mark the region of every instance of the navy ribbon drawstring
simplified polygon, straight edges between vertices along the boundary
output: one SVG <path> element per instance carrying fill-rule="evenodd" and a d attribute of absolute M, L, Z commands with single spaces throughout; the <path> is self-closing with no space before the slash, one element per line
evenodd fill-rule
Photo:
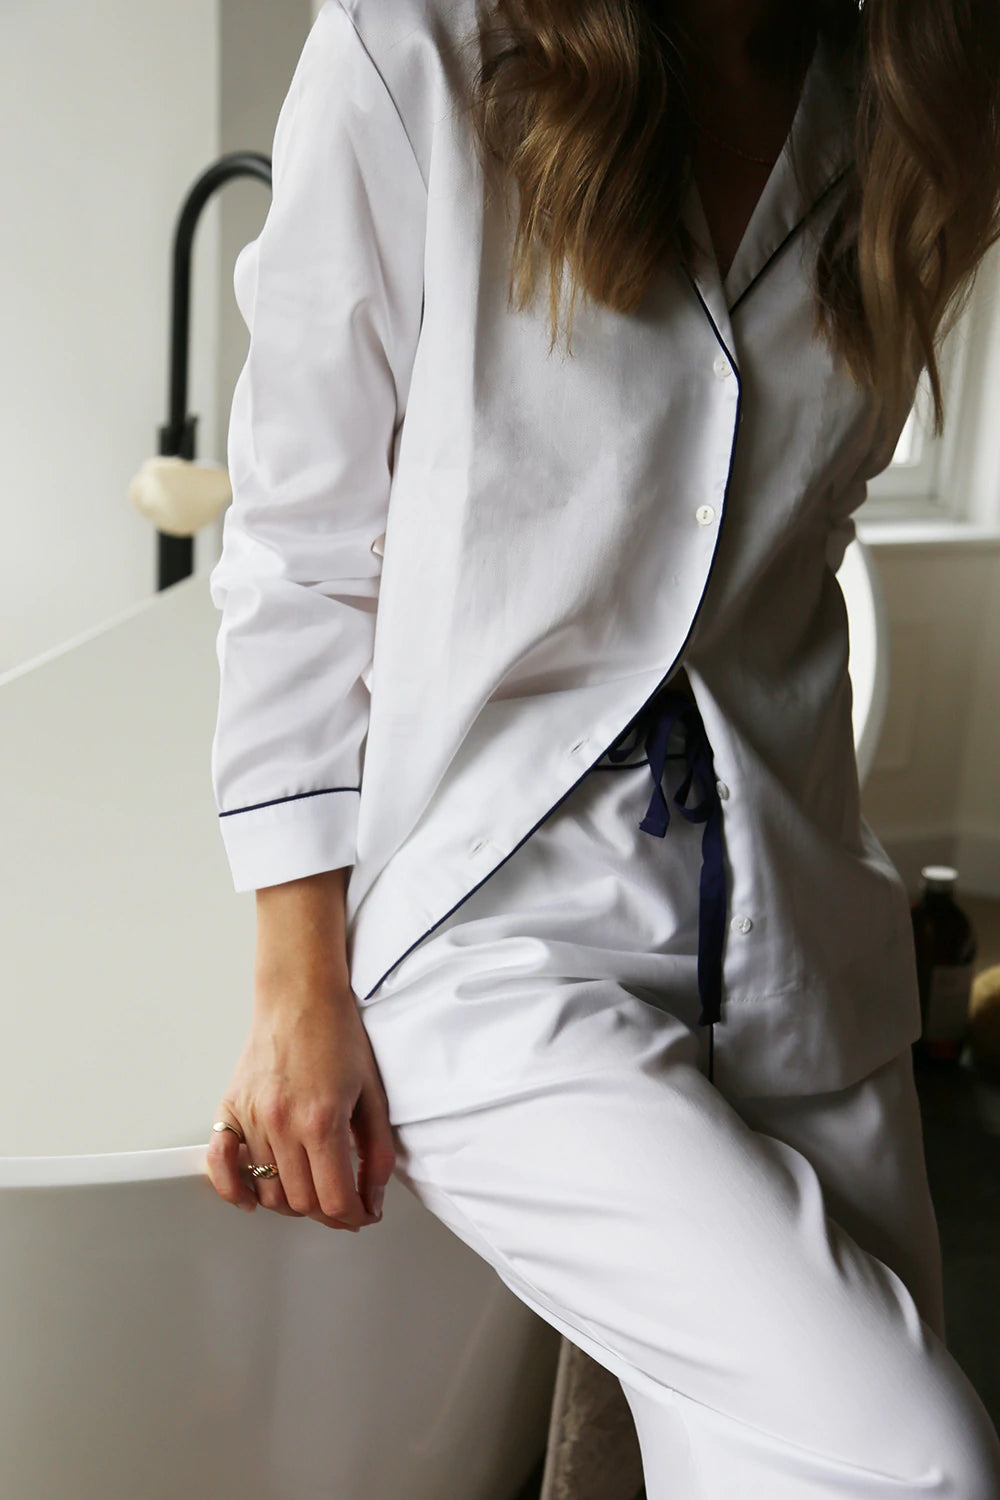
<path fill-rule="evenodd" d="M 667 759 L 684 759 L 686 772 L 673 795 L 674 804 L 689 823 L 704 822 L 699 900 L 698 986 L 702 1009 L 698 1025 L 710 1025 L 720 1019 L 722 983 L 722 962 L 726 917 L 726 894 L 722 842 L 722 814 L 711 748 L 697 704 L 684 692 L 668 688 L 651 701 L 647 716 L 610 747 L 606 754 L 612 762 L 621 762 L 633 751 L 644 734 L 644 749 L 654 785 L 649 807 L 639 826 L 641 831 L 663 838 L 669 825 L 670 809 L 661 784 Z M 667 748 L 673 728 L 680 720 L 684 729 L 684 750 L 678 754 L 668 755 Z M 695 776 L 703 789 L 703 799 L 692 809 L 685 805 Z"/>

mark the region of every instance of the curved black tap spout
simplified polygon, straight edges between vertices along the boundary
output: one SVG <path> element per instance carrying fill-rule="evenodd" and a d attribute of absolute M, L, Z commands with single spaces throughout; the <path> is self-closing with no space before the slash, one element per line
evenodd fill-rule
<path fill-rule="evenodd" d="M 201 174 L 190 189 L 179 214 L 175 231 L 172 262 L 170 368 L 169 375 L 169 419 L 159 430 L 159 454 L 193 460 L 196 456 L 196 416 L 187 414 L 190 319 L 191 264 L 194 235 L 202 211 L 216 190 L 231 179 L 242 176 L 254 177 L 272 186 L 271 159 L 260 153 L 239 151 L 225 154 Z M 158 532 L 158 592 L 189 575 L 193 572 L 193 538 Z"/>

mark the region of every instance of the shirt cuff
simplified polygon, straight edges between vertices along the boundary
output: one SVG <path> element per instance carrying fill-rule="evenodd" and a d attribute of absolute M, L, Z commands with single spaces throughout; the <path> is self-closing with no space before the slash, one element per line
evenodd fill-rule
<path fill-rule="evenodd" d="M 254 890 L 355 864 L 356 839 L 361 790 L 354 788 L 340 788 L 297 796 L 219 815 L 219 824 L 236 892 Z"/>

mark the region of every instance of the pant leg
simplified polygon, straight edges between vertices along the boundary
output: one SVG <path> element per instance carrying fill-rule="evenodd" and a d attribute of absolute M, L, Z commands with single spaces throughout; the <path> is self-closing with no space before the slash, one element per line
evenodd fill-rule
<path fill-rule="evenodd" d="M 756 1099 L 741 1096 L 737 1107 L 746 1124 L 783 1141 L 808 1159 L 821 1181 L 828 1212 L 857 1243 L 893 1269 L 910 1290 L 921 1316 L 942 1342 L 947 1342 L 940 1240 L 926 1168 L 921 1117 L 910 1047 L 854 1086 L 831 1094 Z"/>
<path fill-rule="evenodd" d="M 835 1495 L 993 1500 L 1000 1494 L 1000 1445 L 981 1402 L 894 1268 L 862 1247 L 827 1211 L 819 1176 L 806 1156 L 781 1140 L 750 1128 L 694 1065 L 690 1050 L 661 1015 L 644 1024 L 622 1007 L 616 1037 L 631 1043 L 631 1063 L 618 1056 L 587 1074 L 573 1069 L 562 1083 L 533 1088 L 530 1076 L 489 1104 L 397 1125 L 399 1174 L 425 1205 L 491 1264 L 514 1293 L 621 1379 L 636 1418 L 650 1500 L 822 1500 Z"/>
<path fill-rule="evenodd" d="M 823 1500 L 836 1496 L 999 1500 L 1000 1443 L 981 1402 L 940 1338 L 940 1274 L 922 1160 L 915 1165 L 914 1104 L 901 1063 L 836 1094 L 728 1101 L 706 1077 L 705 1033 L 696 1029 L 695 930 L 682 896 L 697 865 L 697 844 L 660 846 L 669 900 L 656 905 L 651 871 L 639 871 L 623 824 L 599 825 L 599 809 L 580 802 L 571 815 L 545 824 L 428 943 L 414 950 L 362 1012 L 387 1091 L 402 1181 L 533 1309 L 620 1378 L 637 1422 L 650 1500 Z M 660 1004 L 642 997 L 658 987 Z"/>
<path fill-rule="evenodd" d="M 779 1139 L 806 1156 L 819 1176 L 828 1213 L 858 1244 L 894 1271 L 910 1291 L 921 1317 L 939 1339 L 945 1340 L 940 1241 L 926 1172 L 920 1115 L 910 1048 L 853 1087 L 836 1094 L 793 1098 L 739 1099 L 739 1114 L 758 1131 Z M 690 1435 L 674 1411 L 664 1416 L 663 1406 L 625 1379 L 621 1383 L 639 1434 L 649 1500 L 659 1495 L 702 1495 L 701 1481 L 693 1476 Z M 942 1493 L 966 1494 L 961 1487 Z"/>

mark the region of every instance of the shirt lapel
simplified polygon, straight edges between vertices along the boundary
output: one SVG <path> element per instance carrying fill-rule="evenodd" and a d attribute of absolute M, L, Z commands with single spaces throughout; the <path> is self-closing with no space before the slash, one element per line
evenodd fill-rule
<path fill-rule="evenodd" d="M 728 319 L 784 244 L 792 236 L 831 187 L 845 174 L 853 159 L 854 95 L 825 37 L 820 34 L 805 78 L 789 135 L 758 200 L 723 284 L 696 182 L 691 178 L 682 217 L 700 249 L 692 275 L 705 303 L 732 349 Z M 799 178 L 793 167 L 793 150 L 798 166 Z"/>

